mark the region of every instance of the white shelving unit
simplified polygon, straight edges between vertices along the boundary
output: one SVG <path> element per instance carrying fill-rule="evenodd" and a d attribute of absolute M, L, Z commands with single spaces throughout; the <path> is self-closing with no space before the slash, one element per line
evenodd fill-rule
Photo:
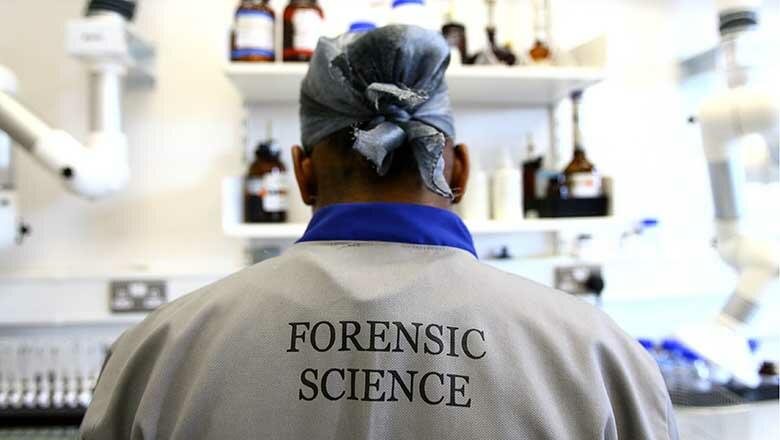
<path fill-rule="evenodd" d="M 447 74 L 447 79 L 451 100 L 455 103 L 511 104 L 521 106 L 542 106 L 551 105 L 567 97 L 574 91 L 586 88 L 603 80 L 605 76 L 603 69 L 598 67 L 553 67 L 531 66 L 510 67 L 500 66 L 466 66 L 450 69 Z M 230 63 L 225 70 L 226 74 L 238 89 L 247 103 L 253 104 L 279 102 L 294 102 L 298 99 L 301 82 L 307 70 L 307 63 Z"/>
<path fill-rule="evenodd" d="M 307 225 L 303 223 L 256 224 L 248 224 L 243 222 L 242 183 L 242 176 L 224 178 L 222 186 L 222 225 L 224 233 L 229 237 L 268 241 L 292 241 L 301 237 Z M 520 233 L 553 232 L 586 233 L 623 226 L 619 218 L 611 217 L 572 218 L 540 219 L 526 219 L 513 223 L 492 221 L 476 222 L 467 222 L 467 227 L 474 236 L 483 236 Z"/>
<path fill-rule="evenodd" d="M 482 106 L 544 107 L 549 112 L 551 136 L 555 138 L 554 112 L 557 105 L 574 91 L 590 87 L 606 78 L 606 37 L 600 36 L 560 55 L 567 65 L 557 66 L 466 66 L 450 68 L 446 75 L 452 104 L 477 107 Z M 281 103 L 292 104 L 298 101 L 301 82 L 308 68 L 306 63 L 228 63 L 224 71 L 243 98 L 251 126 L 252 118 L 263 114 L 268 105 Z M 224 232 L 227 236 L 257 241 L 282 242 L 295 240 L 303 234 L 306 225 L 301 223 L 277 224 L 244 224 L 243 219 L 241 177 L 228 177 L 223 181 L 222 224 Z M 623 226 L 615 217 L 592 218 L 530 219 L 511 224 L 492 221 L 467 224 L 473 235 L 478 236 L 524 233 L 585 233 Z"/>
<path fill-rule="evenodd" d="M 560 54 L 560 58 L 567 61 L 565 66 L 466 66 L 449 68 L 447 78 L 451 100 L 456 104 L 503 104 L 527 107 L 552 106 L 575 91 L 589 87 L 603 80 L 606 75 L 606 38 L 601 36 Z M 309 66 L 305 63 L 238 63 L 228 63 L 224 72 L 243 97 L 246 105 L 255 106 L 270 103 L 285 103 L 298 102 L 300 84 Z"/>

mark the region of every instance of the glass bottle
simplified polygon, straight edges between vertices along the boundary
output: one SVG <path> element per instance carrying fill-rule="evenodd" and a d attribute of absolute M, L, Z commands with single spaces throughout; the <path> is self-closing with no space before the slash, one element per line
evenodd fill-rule
<path fill-rule="evenodd" d="M 491 65 L 496 64 L 503 64 L 511 66 L 515 64 L 517 60 L 516 56 L 512 52 L 510 45 L 500 46 L 496 43 L 495 8 L 496 0 L 485 0 L 488 12 L 488 25 L 486 29 L 487 39 L 487 47 L 482 51 L 469 60 L 469 64 Z"/>
<path fill-rule="evenodd" d="M 275 13 L 269 4 L 269 0 L 241 0 L 235 15 L 235 27 L 232 34 L 231 49 L 231 61 L 267 62 L 275 60 L 275 30 Z"/>
<path fill-rule="evenodd" d="M 455 19 L 455 5 L 453 0 L 451 0 L 449 8 L 445 18 L 445 22 L 442 28 L 442 33 L 452 50 L 451 65 L 465 64 L 468 59 L 466 33 L 466 27 Z M 457 62 L 458 58 L 461 62 Z"/>
<path fill-rule="evenodd" d="M 537 174 L 541 168 L 543 159 L 542 156 L 535 157 L 535 148 L 532 136 L 530 132 L 528 135 L 527 156 L 526 160 L 522 164 L 522 171 L 523 181 L 522 185 L 523 193 L 523 207 L 526 214 L 530 211 L 537 211 L 537 191 L 536 186 Z"/>
<path fill-rule="evenodd" d="M 255 153 L 255 159 L 250 166 L 245 180 L 244 191 L 244 220 L 248 223 L 274 223 L 285 222 L 287 218 L 288 198 L 286 169 L 280 158 L 280 151 L 272 139 L 259 143 Z"/>
<path fill-rule="evenodd" d="M 529 56 L 532 62 L 540 64 L 547 64 L 551 62 L 552 54 L 548 45 L 549 31 L 549 0 L 534 0 L 535 11 L 534 26 L 535 39 L 534 44 L 529 52 Z"/>
<path fill-rule="evenodd" d="M 324 14 L 317 0 L 291 0 L 284 12 L 283 49 L 283 61 L 305 62 L 310 60 L 318 42 L 324 31 Z"/>
<path fill-rule="evenodd" d="M 568 188 L 570 196 L 576 198 L 589 198 L 601 196 L 601 180 L 594 165 L 588 159 L 583 145 L 580 124 L 580 104 L 582 95 L 582 91 L 576 91 L 571 96 L 572 100 L 574 137 L 574 149 L 573 158 L 564 170 L 565 183 Z"/>

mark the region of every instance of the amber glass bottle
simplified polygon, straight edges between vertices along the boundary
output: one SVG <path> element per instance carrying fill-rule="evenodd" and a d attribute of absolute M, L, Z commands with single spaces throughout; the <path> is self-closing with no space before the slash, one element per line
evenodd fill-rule
<path fill-rule="evenodd" d="M 275 23 L 275 14 L 269 4 L 269 0 L 241 0 L 235 15 L 235 28 L 232 35 L 231 50 L 231 61 L 250 61 L 254 62 L 275 61 L 275 33 L 274 29 Z"/>
<path fill-rule="evenodd" d="M 283 61 L 309 61 L 324 30 L 324 14 L 317 0 L 291 0 L 284 12 L 283 49 Z"/>
<path fill-rule="evenodd" d="M 568 188 L 571 197 L 580 198 L 597 197 L 601 195 L 601 180 L 594 165 L 588 159 L 583 145 L 580 124 L 580 105 L 582 94 L 581 90 L 572 94 L 573 114 L 574 142 L 574 151 L 573 158 L 564 170 L 565 183 Z"/>
<path fill-rule="evenodd" d="M 250 166 L 245 182 L 244 197 L 244 221 L 250 223 L 285 222 L 287 218 L 288 198 L 286 169 L 280 158 L 278 149 L 271 140 L 259 143 L 255 155 L 255 160 Z"/>
<path fill-rule="evenodd" d="M 542 64 L 546 64 L 552 62 L 552 54 L 548 45 L 549 31 L 549 19 L 550 13 L 548 0 L 536 0 L 534 3 L 535 12 L 534 23 L 534 29 L 535 39 L 534 44 L 529 51 L 529 56 L 532 62 Z"/>

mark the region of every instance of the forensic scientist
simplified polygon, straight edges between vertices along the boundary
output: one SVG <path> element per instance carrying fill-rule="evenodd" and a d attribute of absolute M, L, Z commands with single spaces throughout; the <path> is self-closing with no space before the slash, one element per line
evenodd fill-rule
<path fill-rule="evenodd" d="M 453 143 L 455 132 L 445 80 L 450 51 L 440 34 L 414 27 L 390 26 L 365 33 L 321 39 L 300 90 L 302 148 L 293 147 L 294 168 L 302 197 L 315 213 L 302 238 L 281 256 L 259 263 L 162 307 L 137 326 L 124 333 L 113 346 L 80 431 L 84 439 L 618 439 L 677 439 L 671 404 L 659 371 L 650 356 L 602 312 L 569 295 L 479 263 L 467 228 L 450 210 L 466 191 L 469 167 L 467 148 Z"/>

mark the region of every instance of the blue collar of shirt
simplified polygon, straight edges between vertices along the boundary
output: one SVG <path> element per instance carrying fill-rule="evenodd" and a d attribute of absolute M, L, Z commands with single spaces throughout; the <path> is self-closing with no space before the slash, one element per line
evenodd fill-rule
<path fill-rule="evenodd" d="M 421 205 L 397 203 L 350 203 L 330 205 L 316 211 L 303 236 L 298 242 L 329 241 L 374 241 L 451 247 L 464 250 L 477 257 L 471 234 L 457 215 L 447 210 Z"/>

